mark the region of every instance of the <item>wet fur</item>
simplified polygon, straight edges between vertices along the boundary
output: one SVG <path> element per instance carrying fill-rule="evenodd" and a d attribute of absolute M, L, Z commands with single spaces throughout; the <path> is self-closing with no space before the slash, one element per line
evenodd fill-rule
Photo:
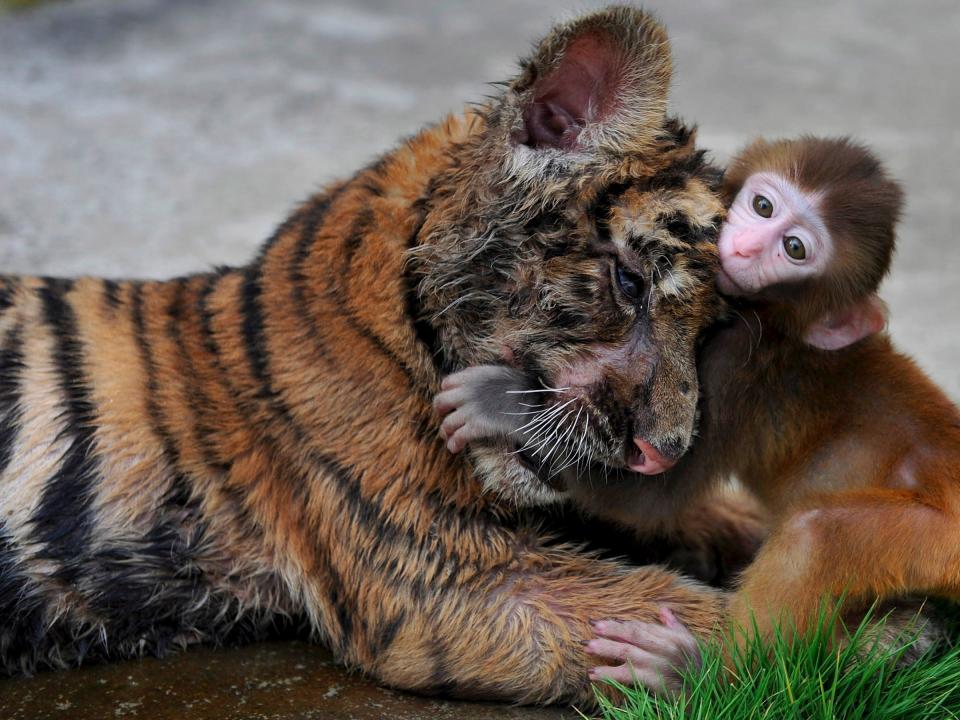
<path fill-rule="evenodd" d="M 159 654 L 197 642 L 257 637 L 284 623 L 300 621 L 343 662 L 393 686 L 424 692 L 525 702 L 593 701 L 580 640 L 589 636 L 588 618 L 615 616 L 651 620 L 664 603 L 701 635 L 709 633 L 723 610 L 720 594 L 658 567 L 634 568 L 552 540 L 515 507 L 552 498 L 526 475 L 527 493 L 503 498 L 480 487 L 502 489 L 523 472 L 508 454 L 490 449 L 470 462 L 446 454 L 429 404 L 443 372 L 497 358 L 507 342 L 523 366 L 553 373 L 597 337 L 618 343 L 637 315 L 585 310 L 584 300 L 608 278 L 591 249 L 603 233 L 632 246 L 647 265 L 668 263 L 682 284 L 652 285 L 643 338 L 661 360 L 645 370 L 651 409 L 685 424 L 690 404 L 674 387 L 692 372 L 694 337 L 718 310 L 713 293 L 719 173 L 703 159 L 690 128 L 663 116 L 671 65 L 665 32 L 649 15 L 618 7 L 555 28 L 498 98 L 426 129 L 368 167 L 303 203 L 247 266 L 160 282 L 5 277 L 0 289 L 0 663 L 13 674 L 74 665 L 88 658 Z M 567 58 L 589 58 L 596 48 L 615 56 L 604 102 L 567 149 L 518 148 L 513 135 L 528 121 L 524 114 Z M 618 437 L 597 461 L 616 456 Z"/>

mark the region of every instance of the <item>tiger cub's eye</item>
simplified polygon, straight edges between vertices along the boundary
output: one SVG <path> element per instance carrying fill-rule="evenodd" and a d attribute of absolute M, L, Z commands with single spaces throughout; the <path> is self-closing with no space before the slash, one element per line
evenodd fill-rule
<path fill-rule="evenodd" d="M 806 257 L 806 252 L 804 244 L 797 236 L 785 236 L 783 240 L 783 246 L 788 256 L 795 260 L 804 260 Z"/>
<path fill-rule="evenodd" d="M 753 208 L 758 215 L 765 218 L 771 217 L 773 210 L 773 205 L 771 201 L 764 196 L 760 195 L 755 195 L 752 202 Z"/>
<path fill-rule="evenodd" d="M 642 281 L 633 274 L 626 270 L 618 263 L 616 263 L 616 279 L 620 290 L 625 297 L 632 302 L 636 302 L 640 294 Z"/>

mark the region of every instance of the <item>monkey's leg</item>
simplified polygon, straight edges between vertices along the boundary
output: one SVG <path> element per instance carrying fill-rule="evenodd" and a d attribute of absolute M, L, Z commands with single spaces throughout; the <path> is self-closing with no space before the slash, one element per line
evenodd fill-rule
<path fill-rule="evenodd" d="M 610 617 L 655 620 L 661 607 L 670 607 L 698 636 L 705 638 L 715 631 L 724 610 L 724 595 L 657 567 L 632 568 L 619 562 L 597 560 L 565 548 L 531 549 L 520 551 L 509 566 L 497 568 L 461 583 L 442 583 L 428 590 L 425 596 L 394 595 L 389 602 L 399 620 L 391 629 L 388 642 L 383 642 L 384 632 L 375 629 L 383 621 L 384 609 L 379 605 L 368 608 L 369 617 L 354 618 L 353 627 L 368 627 L 374 644 L 355 646 L 349 659 L 392 686 L 428 693 L 526 703 L 572 702 L 585 709 L 595 702 L 587 670 L 598 662 L 587 654 L 582 643 L 593 636 L 589 620 Z"/>
<path fill-rule="evenodd" d="M 954 514 L 920 502 L 913 493 L 881 489 L 871 489 L 822 497 L 816 504 L 793 513 L 780 524 L 745 573 L 741 587 L 731 602 L 731 617 L 736 626 L 752 634 L 754 621 L 761 636 L 769 636 L 775 625 L 802 634 L 810 629 L 822 608 L 829 610 L 839 601 L 864 604 L 910 593 L 951 597 L 960 597 L 960 519 Z"/>

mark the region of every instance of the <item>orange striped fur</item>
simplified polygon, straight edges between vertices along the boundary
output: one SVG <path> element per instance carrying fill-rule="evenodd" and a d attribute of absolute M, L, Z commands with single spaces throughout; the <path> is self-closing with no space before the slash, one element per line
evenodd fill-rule
<path fill-rule="evenodd" d="M 560 369 L 598 337 L 611 346 L 631 342 L 634 315 L 605 311 L 608 271 L 592 249 L 603 231 L 634 242 L 647 260 L 673 272 L 670 285 L 656 285 L 647 317 L 645 388 L 653 415 L 676 420 L 662 432 L 687 442 L 696 400 L 672 391 L 685 378 L 695 383 L 693 347 L 698 331 L 715 316 L 713 240 L 723 211 L 717 196 L 719 174 L 696 148 L 693 132 L 663 114 L 671 66 L 665 31 L 642 11 L 614 7 L 555 28 L 498 99 L 428 128 L 369 167 L 302 204 L 247 266 L 161 282 L 5 278 L 0 293 L 0 658 L 11 673 L 76 664 L 86 658 L 160 653 L 196 642 L 259 636 L 282 624 L 301 622 L 342 661 L 398 688 L 522 702 L 593 701 L 580 640 L 590 636 L 590 617 L 653 618 L 664 603 L 701 635 L 712 629 L 723 607 L 720 594 L 658 567 L 633 568 L 551 540 L 516 505 L 556 499 L 557 494 L 501 448 L 465 461 L 445 452 L 430 403 L 444 371 L 494 359 L 508 346 L 519 362 Z M 564 57 L 585 57 L 598 51 L 614 92 L 598 117 L 588 117 L 574 149 L 539 149 L 518 144 L 516 129 L 544 83 L 564 81 Z M 617 436 L 597 452 L 597 462 L 623 451 Z M 612 229 L 597 226 L 598 209 Z"/>

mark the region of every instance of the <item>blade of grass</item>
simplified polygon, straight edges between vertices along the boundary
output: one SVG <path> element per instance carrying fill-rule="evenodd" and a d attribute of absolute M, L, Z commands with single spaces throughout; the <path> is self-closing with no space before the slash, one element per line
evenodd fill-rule
<path fill-rule="evenodd" d="M 801 720 L 845 718 L 865 718 L 869 720 L 940 720 L 960 717 L 960 630 L 956 628 L 952 642 L 924 654 L 912 664 L 903 665 L 904 656 L 913 646 L 915 638 L 909 637 L 889 648 L 879 643 L 883 620 L 868 612 L 861 623 L 848 631 L 848 644 L 837 649 L 830 641 L 836 616 L 824 610 L 818 628 L 806 642 L 793 642 L 791 633 L 778 632 L 768 646 L 749 641 L 741 652 L 732 652 L 732 674 L 723 668 L 723 655 L 718 643 L 702 647 L 703 662 L 699 670 L 683 677 L 683 690 L 678 698 L 659 698 L 636 688 L 620 688 L 624 698 L 619 707 L 601 698 L 603 720 L 678 720 L 683 717 L 706 720 L 731 720 L 752 719 Z"/>

